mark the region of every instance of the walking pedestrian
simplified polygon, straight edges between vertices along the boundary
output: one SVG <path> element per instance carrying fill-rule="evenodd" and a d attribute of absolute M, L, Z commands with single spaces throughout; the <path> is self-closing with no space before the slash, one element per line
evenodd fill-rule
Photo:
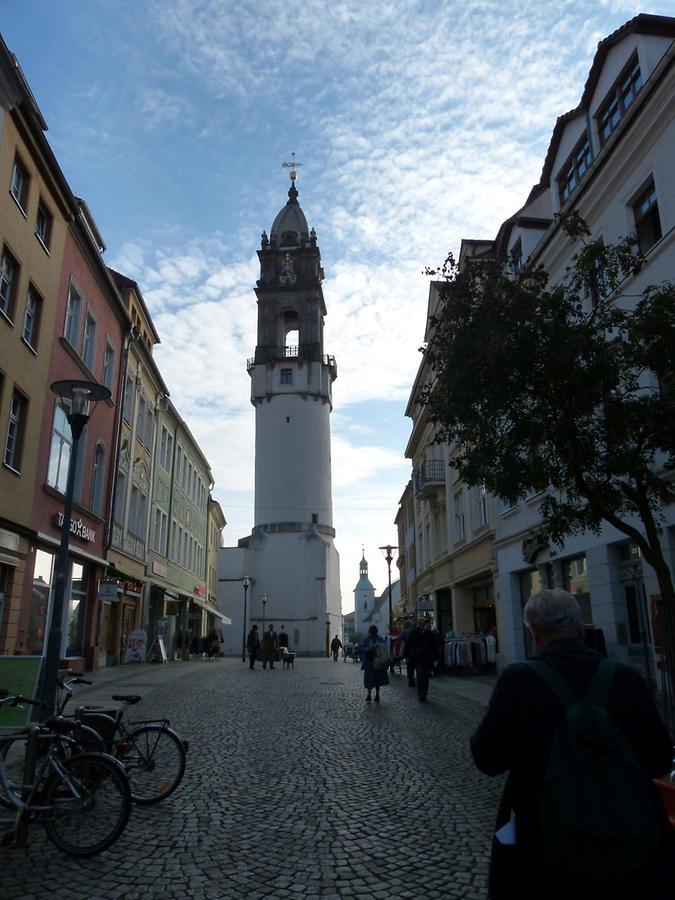
<path fill-rule="evenodd" d="M 247 637 L 246 647 L 249 658 L 249 669 L 254 670 L 255 666 L 255 662 L 260 650 L 260 641 L 258 633 L 258 628 L 257 624 L 253 624 L 251 629 Z"/>
<path fill-rule="evenodd" d="M 278 639 L 273 624 L 270 623 L 267 631 L 263 633 L 262 640 L 261 656 L 262 658 L 262 668 L 265 670 L 268 662 L 270 666 L 270 669 L 274 669 L 274 662 L 278 652 Z"/>
<path fill-rule="evenodd" d="M 280 649 L 289 647 L 289 637 L 288 633 L 284 629 L 283 623 L 280 627 L 280 631 L 278 637 L 278 645 Z"/>
<path fill-rule="evenodd" d="M 427 698 L 430 674 L 432 670 L 437 650 L 437 644 L 431 628 L 431 620 L 422 620 L 407 633 L 404 652 L 406 657 L 406 666 L 410 665 L 414 673 L 413 682 L 416 683 L 418 698 L 420 702 L 426 702 Z"/>
<path fill-rule="evenodd" d="M 368 629 L 368 635 L 360 645 L 361 667 L 364 673 L 364 686 L 367 692 L 366 701 L 372 701 L 371 693 L 374 688 L 375 691 L 374 701 L 380 702 L 380 688 L 390 683 L 387 671 L 388 661 L 388 656 L 385 639 L 379 637 L 377 626 L 373 625 Z M 376 662 L 377 657 L 384 653 L 387 663 L 382 669 Z"/>
<path fill-rule="evenodd" d="M 583 643 L 580 606 L 570 592 L 547 589 L 530 597 L 523 614 L 535 646 L 534 662 L 510 664 L 498 679 L 487 712 L 471 740 L 471 752 L 478 768 L 491 777 L 508 772 L 498 812 L 492 848 L 489 884 L 489 900 L 585 900 L 607 898 L 614 900 L 672 900 L 675 896 L 675 843 L 666 814 L 651 779 L 670 770 L 673 745 L 641 674 L 629 666 L 609 662 Z M 585 829 L 574 828 L 589 796 L 597 798 Z M 581 775 L 591 773 L 583 782 L 583 793 L 577 790 Z M 616 772 L 609 791 L 604 782 Z M 580 758 L 588 768 L 582 772 L 578 768 Z M 551 793 L 560 782 L 566 790 Z M 550 841 L 559 832 L 565 839 Z M 600 695 L 604 680 L 605 698 Z"/>
<path fill-rule="evenodd" d="M 412 621 L 408 620 L 404 625 L 400 637 L 400 656 L 406 660 L 406 673 L 408 686 L 413 687 L 415 686 L 415 677 L 414 666 L 411 660 L 406 653 L 406 646 L 408 638 L 415 627 Z"/>
<path fill-rule="evenodd" d="M 332 641 L 330 646 L 333 657 L 334 662 L 337 662 L 340 649 L 342 648 L 342 643 L 339 636 L 335 635 Z"/>

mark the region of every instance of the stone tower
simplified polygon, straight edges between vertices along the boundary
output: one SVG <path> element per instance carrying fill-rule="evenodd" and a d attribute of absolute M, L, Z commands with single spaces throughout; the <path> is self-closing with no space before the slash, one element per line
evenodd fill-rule
<path fill-rule="evenodd" d="M 354 590 L 355 610 L 355 633 L 359 634 L 362 640 L 365 637 L 369 626 L 372 622 L 366 624 L 366 618 L 373 612 L 375 605 L 375 589 L 369 579 L 368 564 L 363 551 L 359 569 L 359 580 Z"/>
<path fill-rule="evenodd" d="M 255 409 L 255 506 L 253 534 L 239 541 L 238 554 L 221 551 L 220 579 L 225 586 L 219 597 L 219 607 L 236 623 L 239 593 L 228 599 L 233 585 L 246 576 L 250 581 L 247 629 L 253 622 L 285 626 L 292 647 L 302 654 L 327 655 L 329 636 L 342 631 L 338 554 L 333 544 L 330 420 L 332 405 L 332 383 L 338 374 L 334 357 L 325 355 L 323 341 L 326 310 L 322 289 L 323 271 L 315 230 L 308 230 L 306 218 L 298 202 L 295 167 L 293 163 L 288 200 L 274 220 L 269 236 L 263 231 L 259 252 L 260 276 L 255 289 L 258 309 L 257 346 L 247 366 L 251 381 L 251 401 Z"/>

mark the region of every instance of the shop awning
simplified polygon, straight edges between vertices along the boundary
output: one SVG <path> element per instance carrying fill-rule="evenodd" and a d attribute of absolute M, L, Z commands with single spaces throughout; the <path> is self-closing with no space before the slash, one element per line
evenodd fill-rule
<path fill-rule="evenodd" d="M 215 616 L 220 619 L 223 624 L 230 625 L 232 624 L 232 620 L 222 613 L 214 606 L 208 603 L 202 598 L 195 596 L 190 597 L 190 601 L 199 606 L 208 613 Z"/>

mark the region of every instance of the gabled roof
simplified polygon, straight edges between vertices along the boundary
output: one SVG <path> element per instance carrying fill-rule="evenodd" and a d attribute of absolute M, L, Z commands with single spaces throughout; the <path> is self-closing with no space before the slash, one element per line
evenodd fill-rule
<path fill-rule="evenodd" d="M 556 121 L 544 163 L 538 187 L 548 186 L 553 164 L 566 124 L 585 112 L 589 107 L 609 51 L 629 34 L 647 34 L 675 38 L 675 18 L 645 14 L 639 14 L 599 42 L 578 106 L 559 117 Z"/>

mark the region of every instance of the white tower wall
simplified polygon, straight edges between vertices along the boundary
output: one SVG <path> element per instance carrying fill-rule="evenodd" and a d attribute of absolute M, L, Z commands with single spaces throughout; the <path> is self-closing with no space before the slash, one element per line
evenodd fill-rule
<path fill-rule="evenodd" d="M 317 393 L 293 393 L 279 389 L 287 387 L 299 391 L 299 385 L 277 385 L 277 392 L 256 402 L 255 526 L 276 522 L 318 523 L 332 527 L 330 416 L 330 405 Z M 298 378 L 306 382 L 308 370 L 318 382 L 324 367 L 321 363 L 296 364 L 288 369 Z M 258 364 L 253 374 L 252 391 L 257 394 L 260 382 L 275 374 L 279 377 L 278 369 Z"/>

